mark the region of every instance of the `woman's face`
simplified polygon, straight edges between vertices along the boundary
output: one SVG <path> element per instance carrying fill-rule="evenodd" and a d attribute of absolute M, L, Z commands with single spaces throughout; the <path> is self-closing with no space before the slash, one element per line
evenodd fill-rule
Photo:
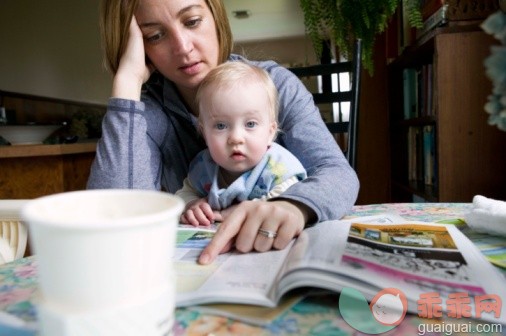
<path fill-rule="evenodd" d="M 211 12 L 204 0 L 140 0 L 139 7 L 134 14 L 143 34 L 146 55 L 159 72 L 175 83 L 180 90 L 196 90 L 198 86 L 207 73 L 218 64 L 219 54 L 219 46 L 215 22 Z"/>

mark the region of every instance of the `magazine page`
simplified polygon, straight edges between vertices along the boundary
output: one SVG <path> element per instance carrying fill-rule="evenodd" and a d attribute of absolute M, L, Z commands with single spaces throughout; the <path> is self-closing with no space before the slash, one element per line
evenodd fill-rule
<path fill-rule="evenodd" d="M 398 217 L 378 223 L 373 219 L 355 218 L 347 221 L 322 223 L 302 233 L 294 245 L 278 282 L 282 293 L 301 286 L 313 286 L 338 291 L 345 287 L 352 287 L 362 292 L 369 301 L 381 290 L 387 288 L 396 288 L 402 290 L 408 298 L 408 310 L 414 314 L 418 311 L 418 302 L 422 294 L 435 293 L 444 304 L 449 297 L 464 292 L 471 304 L 472 312 L 476 311 L 474 304 L 475 299 L 485 298 L 496 295 L 500 298 L 506 298 L 503 277 L 485 258 L 475 245 L 455 226 L 438 224 L 406 221 Z M 482 314 L 483 320 L 498 321 L 492 314 Z M 504 306 L 501 316 L 506 317 Z"/>
<path fill-rule="evenodd" d="M 344 274 L 340 276 L 340 269 L 350 229 L 351 223 L 356 220 L 366 223 L 374 223 L 391 224 L 403 222 L 403 218 L 395 214 L 386 213 L 380 215 L 361 217 L 348 220 L 339 220 L 323 222 L 303 231 L 296 240 L 288 256 L 285 264 L 276 281 L 278 285 L 276 294 L 281 295 L 292 289 L 304 286 L 313 286 L 339 292 L 343 286 L 352 281 L 356 289 L 370 290 L 375 285 L 366 278 L 362 279 L 358 278 L 350 279 Z"/>
<path fill-rule="evenodd" d="M 208 228 L 180 224 L 178 230 L 176 249 L 174 260 L 176 272 L 177 286 L 176 306 L 180 307 L 198 304 L 213 303 L 245 303 L 273 307 L 279 300 L 281 296 L 276 285 L 281 273 L 299 267 L 305 267 L 312 264 L 319 264 L 324 269 L 328 268 L 330 264 L 339 265 L 339 259 L 335 256 L 342 254 L 342 249 L 348 236 L 349 226 L 346 221 L 332 221 L 316 225 L 312 228 L 306 230 L 293 242 L 286 248 L 279 251 L 275 250 L 262 253 L 226 253 L 218 256 L 217 260 L 210 265 L 202 266 L 196 262 L 202 251 L 212 238 L 217 227 L 215 225 Z M 399 216 L 391 214 L 361 217 L 364 222 L 371 221 L 383 223 L 390 223 L 402 220 Z M 294 242 L 298 248 L 293 249 Z M 286 259 L 290 253 L 290 261 Z M 336 235 L 341 235 L 336 241 Z M 312 242 L 307 244 L 309 238 Z M 336 250 L 336 245 L 341 251 Z M 306 237 L 308 231 L 310 235 Z"/>
<path fill-rule="evenodd" d="M 339 273 L 359 279 L 374 279 L 375 284 L 381 288 L 393 287 L 402 290 L 408 298 L 408 311 L 417 312 L 419 308 L 416 302 L 423 296 L 432 293 L 443 303 L 442 308 L 446 311 L 445 301 L 461 292 L 468 299 L 472 314 L 476 311 L 475 299 L 484 298 L 491 294 L 506 298 L 502 277 L 494 267 L 488 262 L 474 245 L 455 226 L 410 222 L 404 224 L 388 225 L 353 223 L 350 228 L 350 235 L 347 241 Z M 485 314 L 482 318 L 494 321 L 493 314 Z"/>
<path fill-rule="evenodd" d="M 504 274 L 498 268 L 494 267 L 494 263 L 490 260 L 489 255 L 484 254 L 482 250 L 473 242 L 459 229 L 453 226 L 448 226 L 448 229 L 453 237 L 458 248 L 463 254 L 473 273 L 473 277 L 482 285 L 486 292 L 486 294 L 496 295 L 503 301 L 498 318 L 493 318 L 492 314 L 484 315 L 484 319 L 505 324 L 506 324 L 506 280 Z M 502 247 L 500 251 L 505 251 Z"/>
<path fill-rule="evenodd" d="M 228 253 L 221 255 L 212 265 L 204 266 L 197 264 L 197 258 L 214 234 L 211 230 L 206 231 L 199 228 L 180 229 L 175 260 L 178 289 L 176 304 L 180 306 L 207 303 L 243 303 L 273 307 L 283 294 L 292 289 L 309 286 L 339 291 L 344 287 L 352 287 L 362 292 L 369 301 L 382 289 L 393 287 L 402 290 L 408 298 L 408 310 L 415 314 L 418 310 L 417 303 L 424 294 L 434 293 L 445 303 L 452 294 L 465 293 L 476 311 L 474 305 L 475 299 L 484 298 L 489 294 L 505 299 L 504 279 L 476 247 L 454 225 L 447 225 L 404 221 L 400 216 L 386 214 L 377 216 L 363 217 L 345 221 L 332 221 L 324 222 L 303 231 L 290 248 L 262 253 Z M 489 313 L 481 318 L 496 321 Z M 505 307 L 501 316 L 506 317 Z"/>
<path fill-rule="evenodd" d="M 205 229 L 201 227 L 181 226 L 178 230 L 177 244 L 175 256 L 173 260 L 176 272 L 177 284 L 176 306 L 180 307 L 197 304 L 210 303 L 245 303 L 272 307 L 276 304 L 273 300 L 271 288 L 278 273 L 282 266 L 290 247 L 280 251 L 275 250 L 262 253 L 237 253 L 233 252 L 222 254 L 212 264 L 203 266 L 197 263 L 198 256 L 214 235 L 215 229 Z"/>
<path fill-rule="evenodd" d="M 459 228 L 461 232 L 473 242 L 484 255 L 491 263 L 506 270 L 506 236 L 502 236 L 492 235 L 486 233 L 474 231 L 474 230 L 467 226 L 462 228 Z M 504 275 L 506 276 L 506 271 L 504 271 Z"/>
<path fill-rule="evenodd" d="M 404 222 L 403 218 L 395 214 L 384 213 L 379 215 L 363 217 L 347 220 L 338 220 L 323 222 L 316 225 L 303 231 L 296 241 L 289 254 L 283 269 L 280 273 L 280 279 L 286 274 L 298 269 L 307 268 L 315 269 L 320 268 L 324 270 L 332 269 L 336 270 L 340 267 L 341 261 L 341 257 L 344 253 L 345 243 L 348 237 L 351 222 L 358 220 L 363 223 L 375 223 L 390 224 Z"/>
<path fill-rule="evenodd" d="M 306 230 L 293 242 L 286 248 L 280 251 L 275 250 L 262 253 L 249 253 L 245 254 L 232 252 L 220 255 L 214 263 L 204 266 L 198 264 L 197 260 L 202 251 L 212 238 L 217 226 L 208 227 L 194 227 L 190 225 L 179 225 L 177 240 L 176 253 L 174 259 L 177 282 L 176 306 L 180 307 L 198 304 L 213 303 L 245 303 L 273 307 L 279 300 L 281 295 L 276 284 L 279 279 L 282 269 L 289 270 L 295 267 L 302 267 L 314 263 L 319 263 L 323 269 L 328 268 L 330 263 L 339 266 L 339 259 L 335 257 L 340 252 L 335 249 L 335 240 L 334 233 L 341 236 L 337 241 L 342 241 L 336 245 L 342 248 L 347 237 L 349 229 L 345 226 L 347 222 L 334 221 L 325 223 L 321 223 L 310 229 Z M 363 217 L 360 220 L 387 223 L 395 222 L 403 218 L 392 214 Z M 312 232 L 310 236 L 311 244 L 307 244 L 306 232 Z M 331 227 L 334 234 L 328 235 Z M 290 261 L 286 261 L 289 254 L 291 255 Z M 293 249 L 294 242 L 298 247 Z"/>

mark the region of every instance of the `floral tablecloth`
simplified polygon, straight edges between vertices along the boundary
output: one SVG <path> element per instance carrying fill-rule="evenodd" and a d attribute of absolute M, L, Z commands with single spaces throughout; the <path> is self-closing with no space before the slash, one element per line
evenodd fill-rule
<path fill-rule="evenodd" d="M 340 316 L 337 307 L 338 294 L 326 294 L 309 296 L 295 304 L 282 313 L 267 326 L 261 327 L 232 320 L 224 317 L 208 315 L 191 309 L 176 309 L 176 318 L 175 335 L 319 335 L 358 335 Z M 4 265 L 0 267 L 0 335 L 36 335 L 37 321 L 37 312 L 35 304 L 37 300 L 37 261 L 35 257 L 29 257 Z M 441 221 L 458 224 L 462 222 L 465 212 L 472 208 L 470 203 L 400 203 L 398 204 L 384 204 L 360 206 L 355 206 L 353 213 L 348 217 L 367 216 L 388 213 L 398 214 L 408 220 L 431 222 Z M 417 327 L 421 321 L 418 317 L 409 316 L 396 328 L 385 335 L 413 335 L 418 333 Z M 20 327 L 8 329 L 7 325 Z"/>

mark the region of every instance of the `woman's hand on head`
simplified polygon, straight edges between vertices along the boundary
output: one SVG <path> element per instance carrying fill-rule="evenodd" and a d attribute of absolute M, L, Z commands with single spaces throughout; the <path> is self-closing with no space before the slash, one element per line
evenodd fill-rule
<path fill-rule="evenodd" d="M 142 86 L 149 78 L 154 69 L 153 65 L 146 63 L 146 57 L 144 49 L 144 44 L 142 32 L 137 23 L 135 16 L 133 16 L 129 28 L 129 36 L 125 50 L 122 56 L 116 73 L 113 82 L 112 96 L 118 98 L 130 99 L 135 100 L 140 100 L 141 88 Z"/>
<path fill-rule="evenodd" d="M 204 264 L 208 264 L 214 261 L 218 254 L 229 251 L 234 246 L 239 252 L 246 252 L 255 251 L 262 252 L 274 249 L 282 249 L 286 247 L 294 237 L 298 236 L 304 228 L 307 220 L 309 211 L 304 205 L 290 201 L 282 200 L 269 202 L 263 201 L 245 201 L 221 212 L 223 219 L 213 239 L 203 251 L 199 259 L 199 263 Z M 276 233 L 276 237 L 266 237 L 268 232 Z M 259 229 L 265 230 L 266 235 L 259 234 Z"/>

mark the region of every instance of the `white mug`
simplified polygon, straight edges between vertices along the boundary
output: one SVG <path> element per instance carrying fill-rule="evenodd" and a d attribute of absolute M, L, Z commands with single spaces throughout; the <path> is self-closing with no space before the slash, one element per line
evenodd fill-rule
<path fill-rule="evenodd" d="M 183 201 L 177 197 L 164 192 L 140 190 L 113 190 L 89 190 L 63 193 L 39 198 L 29 202 L 22 209 L 21 216 L 28 223 L 30 240 L 37 257 L 41 298 L 39 309 L 43 334 L 73 334 L 73 330 L 83 330 L 83 323 L 96 331 L 103 327 L 103 335 L 112 334 L 107 325 L 120 325 L 139 317 L 138 324 L 149 324 L 156 331 L 155 324 L 161 325 L 172 319 L 174 307 L 175 283 L 171 260 L 174 254 L 178 219 L 183 209 Z M 142 316 L 143 312 L 151 310 L 158 316 Z M 144 332 L 150 328 L 145 325 L 140 329 Z M 134 336 L 136 330 L 128 328 Z M 163 335 L 164 331 L 152 333 Z"/>

